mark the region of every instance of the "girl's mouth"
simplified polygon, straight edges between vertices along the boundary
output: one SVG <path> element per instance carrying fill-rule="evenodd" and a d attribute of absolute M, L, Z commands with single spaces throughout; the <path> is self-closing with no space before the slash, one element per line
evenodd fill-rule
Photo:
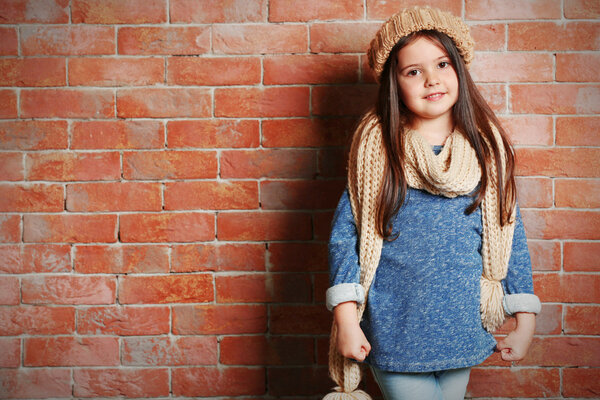
<path fill-rule="evenodd" d="M 425 99 L 431 101 L 436 101 L 440 99 L 444 96 L 444 93 L 438 92 L 437 93 L 433 93 L 429 95 L 426 96 Z"/>

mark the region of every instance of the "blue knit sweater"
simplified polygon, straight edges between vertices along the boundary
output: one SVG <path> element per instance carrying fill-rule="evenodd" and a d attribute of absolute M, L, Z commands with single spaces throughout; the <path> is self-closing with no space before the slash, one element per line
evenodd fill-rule
<path fill-rule="evenodd" d="M 400 234 L 393 242 L 384 241 L 377 271 L 369 292 L 367 306 L 360 325 L 373 348 L 365 362 L 384 370 L 407 372 L 424 372 L 472 366 L 482 362 L 494 352 L 495 340 L 482 326 L 479 307 L 480 294 L 482 225 L 480 208 L 468 216 L 464 211 L 474 200 L 469 196 L 448 198 L 409 188 L 405 203 L 393 222 L 393 229 Z M 359 283 L 360 275 L 357 232 L 347 191 L 344 191 L 334 216 L 329 246 L 330 278 L 331 287 L 327 292 L 327 307 L 331 309 L 340 303 L 347 301 L 364 302 L 364 293 Z M 530 260 L 522 220 L 517 209 L 517 219 L 507 277 L 502 283 L 505 292 L 504 305 L 506 313 L 525 312 L 539 312 L 540 302 L 533 292 Z"/>

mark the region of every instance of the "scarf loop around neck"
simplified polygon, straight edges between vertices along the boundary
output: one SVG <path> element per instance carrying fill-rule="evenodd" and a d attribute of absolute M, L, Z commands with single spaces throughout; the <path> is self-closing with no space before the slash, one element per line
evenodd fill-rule
<path fill-rule="evenodd" d="M 359 238 L 360 283 L 365 290 L 365 302 L 358 307 L 358 320 L 362 318 L 366 305 L 366 299 L 379 262 L 383 241 L 376 228 L 376 200 L 383 183 L 386 156 L 383 145 L 381 128 L 374 113 L 369 113 L 363 119 L 354 136 L 349 157 L 348 178 L 349 196 Z M 409 187 L 424 190 L 432 194 L 451 198 L 472 193 L 480 182 L 481 170 L 474 150 L 466 138 L 456 130 L 449 136 L 441 152 L 436 156 L 429 143 L 417 132 L 408 130 L 406 134 L 405 149 L 405 176 Z M 481 204 L 482 226 L 482 265 L 480 310 L 483 327 L 490 332 L 498 328 L 504 322 L 503 291 L 500 281 L 506 277 L 515 224 L 514 217 L 510 223 L 501 226 L 498 199 L 498 178 L 494 156 L 490 148 L 490 170 L 487 188 Z M 326 396 L 326 400 L 343 399 L 370 399 L 369 395 L 357 389 L 362 377 L 360 365 L 341 356 L 337 350 L 337 327 L 334 322 L 331 330 L 329 357 L 329 371 L 332 378 L 337 384 L 336 391 Z M 505 168 L 505 151 L 499 132 L 493 126 L 493 132 L 501 154 L 501 166 Z"/>

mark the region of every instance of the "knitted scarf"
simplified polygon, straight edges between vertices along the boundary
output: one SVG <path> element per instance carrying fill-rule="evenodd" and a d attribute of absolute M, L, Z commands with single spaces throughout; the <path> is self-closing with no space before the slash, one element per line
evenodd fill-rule
<path fill-rule="evenodd" d="M 349 160 L 348 183 L 351 206 L 359 237 L 360 282 L 365 292 L 365 302 L 358 307 L 358 319 L 361 320 L 366 304 L 366 299 L 379 262 L 383 241 L 376 228 L 376 200 L 382 185 L 386 157 L 383 145 L 381 128 L 374 113 L 369 113 L 362 121 L 353 139 Z M 436 156 L 426 140 L 415 131 L 408 131 L 405 143 L 406 166 L 405 171 L 407 182 L 410 187 L 450 198 L 471 193 L 476 189 L 481 177 L 481 170 L 474 150 L 464 136 L 456 131 L 449 136 L 441 152 Z M 482 323 L 485 329 L 491 332 L 504 322 L 504 312 L 502 304 L 503 290 L 500 281 L 506 277 L 514 229 L 514 219 L 501 227 L 498 199 L 498 178 L 492 149 L 488 184 L 481 204 L 482 224 L 482 251 L 481 302 L 480 306 Z M 334 322 L 330 336 L 329 369 L 332 379 L 339 385 L 323 399 L 341 399 L 371 399 L 368 394 L 357 388 L 361 380 L 360 365 L 341 356 L 337 350 L 337 327 Z M 501 165 L 505 165 L 503 142 L 498 131 L 494 128 L 495 139 L 500 149 Z"/>

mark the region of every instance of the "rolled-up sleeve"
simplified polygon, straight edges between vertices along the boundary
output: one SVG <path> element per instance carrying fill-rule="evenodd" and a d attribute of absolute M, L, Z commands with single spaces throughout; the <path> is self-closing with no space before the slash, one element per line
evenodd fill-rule
<path fill-rule="evenodd" d="M 532 276 L 532 271 L 530 257 L 527 245 L 527 241 L 523 224 L 519 208 L 517 207 L 516 223 L 513 238 L 512 250 L 506 278 L 502 282 L 505 295 L 503 301 L 504 310 L 509 316 L 519 312 L 539 313 L 541 309 L 541 304 L 539 298 L 534 294 Z"/>
<path fill-rule="evenodd" d="M 357 231 L 352 212 L 347 190 L 345 190 L 340 199 L 333 218 L 332 229 L 329 242 L 328 253 L 330 272 L 330 287 L 327 291 L 326 296 L 326 304 L 328 309 L 331 310 L 336 306 L 341 303 L 349 301 L 354 301 L 360 304 L 364 302 L 365 298 L 365 294 L 363 289 L 359 282 L 360 278 L 358 239 Z"/>

